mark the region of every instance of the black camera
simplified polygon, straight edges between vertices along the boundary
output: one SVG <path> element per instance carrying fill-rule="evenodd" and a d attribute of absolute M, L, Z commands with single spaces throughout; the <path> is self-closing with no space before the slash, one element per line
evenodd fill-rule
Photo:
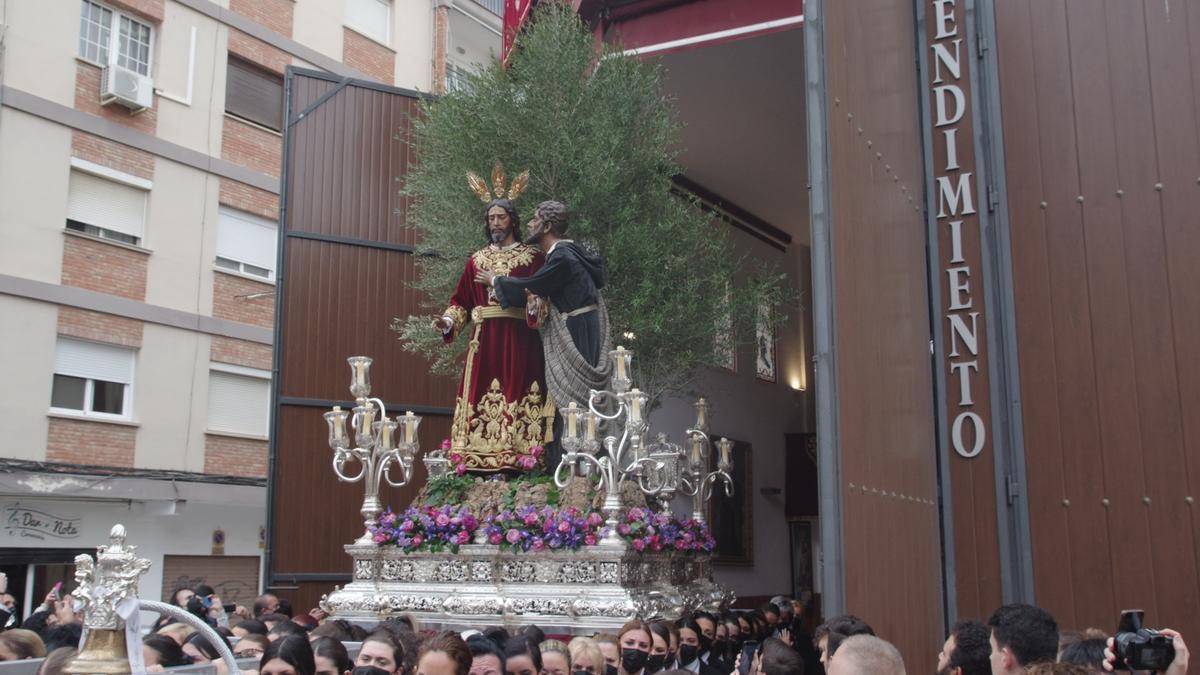
<path fill-rule="evenodd" d="M 1144 614 L 1144 610 L 1124 610 L 1121 615 L 1119 626 L 1113 640 L 1117 669 L 1136 671 L 1142 670 L 1153 671 L 1165 670 L 1174 660 L 1175 652 L 1172 638 L 1152 629 L 1144 628 L 1142 624 Z"/>

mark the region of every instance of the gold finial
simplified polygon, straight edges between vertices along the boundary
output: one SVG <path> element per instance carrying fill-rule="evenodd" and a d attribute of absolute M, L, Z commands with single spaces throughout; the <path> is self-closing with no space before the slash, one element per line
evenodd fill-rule
<path fill-rule="evenodd" d="M 525 170 L 515 178 L 513 180 L 509 188 L 507 197 L 510 201 L 514 201 L 520 197 L 527 189 L 530 176 L 529 170 Z"/>
<path fill-rule="evenodd" d="M 493 191 L 496 199 L 500 199 L 504 198 L 506 181 L 506 174 L 502 164 L 498 160 L 494 165 L 491 176 Z"/>
<path fill-rule="evenodd" d="M 467 172 L 468 183 L 471 190 L 482 202 L 487 203 L 494 199 L 506 199 L 513 201 L 520 197 L 528 187 L 530 173 L 527 169 L 514 178 L 511 183 L 506 186 L 507 180 L 505 169 L 500 162 L 496 162 L 492 171 L 490 188 L 485 180 L 473 172 Z"/>

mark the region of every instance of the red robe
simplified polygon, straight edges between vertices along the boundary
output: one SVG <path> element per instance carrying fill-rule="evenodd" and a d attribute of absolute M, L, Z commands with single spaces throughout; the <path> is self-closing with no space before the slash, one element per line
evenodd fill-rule
<path fill-rule="evenodd" d="M 554 410 L 546 397 L 542 343 L 537 330 L 531 327 L 523 307 L 501 308 L 491 288 L 475 281 L 476 270 L 488 270 L 501 275 L 527 278 L 544 264 L 544 256 L 538 249 L 518 243 L 506 248 L 489 246 L 476 252 L 468 260 L 445 315 L 453 318 L 453 328 L 444 338 L 452 342 L 465 327 L 469 330 L 468 352 L 457 397 L 451 433 L 452 451 L 463 455 L 468 470 L 486 472 L 520 468 L 516 459 L 548 441 Z"/>

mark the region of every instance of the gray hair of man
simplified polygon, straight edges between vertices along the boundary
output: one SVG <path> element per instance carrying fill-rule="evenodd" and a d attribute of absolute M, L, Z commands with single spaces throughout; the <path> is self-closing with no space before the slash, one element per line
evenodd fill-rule
<path fill-rule="evenodd" d="M 555 235 L 561 237 L 565 236 L 569 226 L 569 220 L 567 207 L 563 203 L 552 200 L 547 200 L 538 204 L 535 210 L 536 216 L 542 220 L 543 227 L 552 229 Z"/>
<path fill-rule="evenodd" d="M 855 635 L 845 639 L 838 648 L 831 660 L 829 671 L 830 675 L 906 675 L 903 659 L 896 647 L 887 641 L 871 635 Z"/>

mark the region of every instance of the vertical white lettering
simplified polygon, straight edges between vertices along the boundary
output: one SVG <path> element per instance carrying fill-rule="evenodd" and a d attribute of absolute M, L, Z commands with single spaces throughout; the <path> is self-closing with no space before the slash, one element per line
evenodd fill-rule
<path fill-rule="evenodd" d="M 969 285 L 970 269 L 967 265 L 956 267 L 945 270 L 948 276 L 950 305 L 947 311 L 952 312 L 972 307 L 973 300 L 971 299 Z"/>
<path fill-rule="evenodd" d="M 935 78 L 933 83 L 939 83 L 943 81 L 941 70 L 943 64 L 956 81 L 961 78 L 961 47 L 962 39 L 956 39 L 951 42 L 954 46 L 954 52 L 953 57 L 945 43 L 936 43 L 932 46 Z"/>
<path fill-rule="evenodd" d="M 959 357 L 958 346 L 959 340 L 971 355 L 978 355 L 977 319 L 980 312 L 973 312 L 968 315 L 971 319 L 971 325 L 969 331 L 962 314 L 952 314 L 948 315 L 950 326 L 950 338 L 951 348 L 950 357 Z"/>
<path fill-rule="evenodd" d="M 956 370 L 959 377 L 960 398 L 959 403 L 960 407 L 965 406 L 969 406 L 974 404 L 971 393 L 970 380 L 970 370 L 978 371 L 978 361 L 965 362 L 951 363 L 950 368 L 952 375 Z"/>
<path fill-rule="evenodd" d="M 956 123 L 963 118 L 966 106 L 965 95 L 961 87 L 954 84 L 944 84 L 933 88 L 936 116 L 935 126 L 940 127 Z M 945 94 L 950 94 L 953 100 L 953 113 L 948 113 L 948 100 Z"/>
<path fill-rule="evenodd" d="M 957 154 L 957 127 L 943 130 L 944 137 L 946 144 L 946 151 L 947 157 L 945 171 L 959 170 L 959 166 Z"/>
<path fill-rule="evenodd" d="M 955 220 L 949 222 L 951 237 L 951 244 L 952 256 L 951 263 L 961 263 L 965 262 L 963 250 L 962 225 L 963 220 Z"/>
<path fill-rule="evenodd" d="M 949 215 L 968 215 L 976 213 L 973 201 L 970 178 L 973 174 L 968 172 L 959 175 L 957 185 L 952 184 L 950 177 L 944 176 L 937 177 L 938 188 L 938 219 Z M 960 200 L 962 204 L 962 211 L 959 210 Z M 949 205 L 949 212 L 946 211 Z"/>
<path fill-rule="evenodd" d="M 939 40 L 946 38 L 955 36 L 957 33 L 957 27 L 954 12 L 956 0 L 933 0 L 935 19 L 935 25 L 937 32 L 934 39 Z"/>
<path fill-rule="evenodd" d="M 952 428 L 952 442 L 956 452 L 964 458 L 973 458 L 981 452 L 985 439 L 983 421 L 975 412 L 964 411 L 955 418 Z M 963 420 L 970 420 L 973 433 L 973 446 L 969 451 L 964 447 L 963 428 Z"/>

